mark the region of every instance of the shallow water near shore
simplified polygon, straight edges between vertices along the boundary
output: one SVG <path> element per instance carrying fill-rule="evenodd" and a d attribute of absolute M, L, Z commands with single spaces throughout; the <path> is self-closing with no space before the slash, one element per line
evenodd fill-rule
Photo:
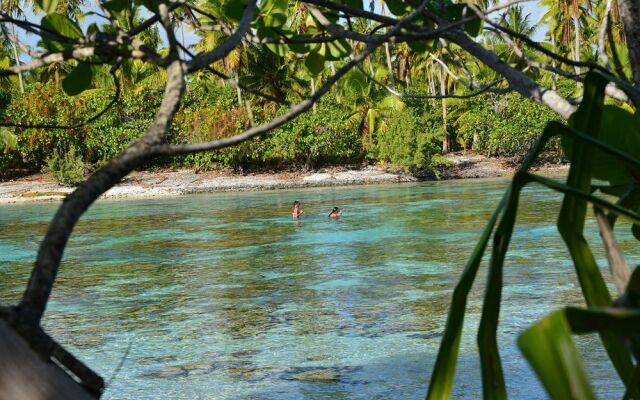
<path fill-rule="evenodd" d="M 69 243 L 44 322 L 47 331 L 108 380 L 122 361 L 123 365 L 103 395 L 104 399 L 423 399 L 442 334 L 452 292 L 479 235 L 508 183 L 504 178 L 412 184 L 198 195 L 146 200 L 101 200 L 84 215 Z M 517 335 L 533 322 L 562 305 L 582 305 L 580 290 L 566 249 L 554 227 L 561 196 L 539 186 L 525 189 L 506 265 L 499 340 L 510 397 L 516 399 L 539 399 L 547 396 L 515 346 Z M 16 303 L 24 288 L 39 242 L 56 208 L 55 204 L 0 205 L 0 303 Z M 470 297 L 453 398 L 480 398 L 482 393 L 475 335 L 481 309 L 485 272 L 483 267 Z M 577 339 L 591 378 L 601 399 L 622 397 L 623 391 L 596 335 Z M 630 265 L 637 265 L 640 255 L 626 223 L 619 223 L 616 233 Z M 291 221 L 290 206 L 295 199 L 301 201 L 305 214 L 300 222 Z M 327 215 L 333 205 L 345 208 L 341 220 L 328 220 Z M 590 243 L 599 244 L 595 223 L 587 223 Z M 609 276 L 602 252 L 596 252 L 605 277 Z"/>

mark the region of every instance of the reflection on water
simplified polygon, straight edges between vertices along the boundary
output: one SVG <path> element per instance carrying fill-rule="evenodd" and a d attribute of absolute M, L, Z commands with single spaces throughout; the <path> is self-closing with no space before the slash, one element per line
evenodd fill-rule
<path fill-rule="evenodd" d="M 70 242 L 46 317 L 46 329 L 101 374 L 108 378 L 132 344 L 123 368 L 104 396 L 108 399 L 418 399 L 424 396 L 445 321 L 450 297 L 467 257 L 506 185 L 506 180 L 476 180 L 425 184 L 206 195 L 140 201 L 101 201 L 83 218 Z M 570 261 L 554 227 L 560 197 L 540 187 L 526 189 L 506 267 L 500 340 L 510 396 L 519 399 L 539 399 L 545 394 L 514 346 L 518 333 L 542 315 L 563 304 L 582 304 Z M 52 203 L 0 206 L 0 302 L 15 303 L 24 288 L 37 245 L 55 208 Z M 479 398 L 481 391 L 475 339 L 485 275 L 483 269 L 470 299 L 455 390 L 456 398 Z M 604 398 L 622 392 L 602 351 L 593 351 L 599 342 L 593 336 L 579 339 L 592 377 Z M 633 244 L 626 225 L 619 223 L 618 232 L 624 250 L 633 253 Z M 291 221 L 290 206 L 295 198 L 302 202 L 305 214 L 300 222 Z M 345 208 L 344 216 L 336 222 L 325 217 L 333 205 Z M 589 225 L 591 243 L 597 243 L 594 224 Z"/>

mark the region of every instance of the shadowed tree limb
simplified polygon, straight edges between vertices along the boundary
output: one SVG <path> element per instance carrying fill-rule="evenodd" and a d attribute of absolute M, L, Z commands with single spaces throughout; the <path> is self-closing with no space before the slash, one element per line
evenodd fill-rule
<path fill-rule="evenodd" d="M 640 86 L 640 9 L 636 0 L 618 0 L 618 6 L 620 17 L 623 23 L 627 47 L 628 49 L 633 82 L 636 86 Z"/>
<path fill-rule="evenodd" d="M 514 68 L 502 60 L 494 53 L 486 49 L 472 39 L 463 32 L 457 30 L 444 32 L 442 36 L 456 44 L 505 78 L 508 82 L 511 88 L 526 97 L 549 107 L 563 118 L 568 119 L 570 115 L 577 109 L 568 101 L 557 93 L 557 92 L 539 85 L 521 71 Z"/>

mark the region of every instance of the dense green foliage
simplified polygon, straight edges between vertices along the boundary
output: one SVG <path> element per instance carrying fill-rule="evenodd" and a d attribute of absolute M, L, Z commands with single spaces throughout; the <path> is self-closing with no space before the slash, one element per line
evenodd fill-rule
<path fill-rule="evenodd" d="M 321 101 L 315 113 L 310 112 L 276 130 L 266 138 L 253 140 L 233 148 L 155 161 L 155 165 L 203 169 L 272 167 L 277 168 L 313 168 L 334 164 L 357 163 L 369 159 L 404 167 L 412 171 L 432 168 L 432 157 L 439 154 L 444 133 L 438 107 L 434 100 L 430 104 L 410 102 L 404 107 L 385 113 L 383 107 L 388 96 L 381 91 L 371 91 L 369 101 L 372 105 L 363 115 L 362 108 L 345 107 L 345 98 L 329 94 Z M 141 133 L 153 118 L 153 111 L 160 102 L 161 90 L 137 90 L 130 88 L 125 90 L 120 102 L 95 122 L 76 129 L 14 128 L 15 146 L 5 149 L 0 166 L 3 172 L 16 167 L 36 171 L 43 168 L 48 157 L 56 150 L 62 155 L 75 147 L 89 171 L 94 169 L 113 157 Z M 513 94 L 502 96 L 488 94 L 452 104 L 450 132 L 456 140 L 460 149 L 471 147 L 488 155 L 519 156 L 524 154 L 546 122 L 556 118 L 551 111 Z M 235 88 L 215 81 L 196 81 L 191 83 L 182 108 L 176 118 L 172 135 L 174 142 L 194 142 L 230 136 L 251 125 L 246 107 L 237 104 Z M 24 124 L 48 124 L 56 122 L 71 126 L 87 119 L 106 106 L 112 93 L 107 89 L 91 89 L 74 98 L 64 94 L 55 83 L 36 83 L 28 85 L 25 95 L 13 93 L 3 117 Z M 255 123 L 264 122 L 283 112 L 284 108 L 274 103 L 248 97 L 252 102 L 252 112 Z M 373 134 L 367 126 L 374 111 L 377 125 Z"/>
<path fill-rule="evenodd" d="M 491 156 L 514 156 L 523 157 L 537 139 L 547 123 L 558 118 L 551 110 L 512 93 L 502 96 L 491 94 L 480 96 L 463 102 L 456 106 L 455 110 L 459 112 L 454 123 L 458 141 L 461 145 L 469 147 L 470 143 L 477 150 Z M 474 143 L 474 135 L 477 139 L 477 143 Z"/>

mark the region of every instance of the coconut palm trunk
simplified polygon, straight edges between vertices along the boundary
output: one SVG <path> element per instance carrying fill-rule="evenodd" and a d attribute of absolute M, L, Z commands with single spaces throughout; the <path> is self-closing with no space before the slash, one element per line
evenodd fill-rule
<path fill-rule="evenodd" d="M 556 90 L 557 86 L 557 74 L 554 72 L 552 72 L 552 90 Z M 551 36 L 551 40 L 552 50 L 556 51 L 555 37 L 552 32 Z M 556 62 L 555 58 L 551 59 L 552 66 L 555 70 L 556 66 Z"/>
<path fill-rule="evenodd" d="M 440 49 L 440 67 L 439 71 L 440 87 L 441 102 L 442 106 L 443 130 L 444 134 L 442 146 L 442 153 L 445 154 L 451 151 L 451 147 L 449 133 L 447 127 L 447 108 L 446 89 L 444 63 L 442 55 L 442 49 Z"/>
<path fill-rule="evenodd" d="M 389 46 L 388 42 L 384 44 L 385 50 L 387 67 L 389 72 L 390 83 L 393 89 L 394 87 L 395 89 L 395 79 L 394 74 L 393 67 L 390 54 Z"/>
<path fill-rule="evenodd" d="M 395 88 L 395 81 L 392 62 L 391 59 L 389 44 L 388 42 L 385 42 L 384 45 L 385 50 L 386 62 L 389 73 L 390 83 L 392 88 Z M 381 1 L 381 13 L 384 17 L 385 13 L 385 6 L 384 1 Z M 385 28 L 385 32 L 389 31 Z"/>
<path fill-rule="evenodd" d="M 580 60 L 580 32 L 579 15 L 575 14 L 572 18 L 574 27 L 574 60 L 579 63 Z M 575 66 L 575 70 L 576 74 L 580 74 L 580 67 Z"/>
<path fill-rule="evenodd" d="M 12 23 L 12 32 L 13 40 L 10 40 L 12 48 L 14 55 L 16 67 L 19 69 L 20 67 L 20 62 L 19 55 L 17 50 L 17 46 L 16 42 L 18 39 L 15 32 L 15 27 Z M 24 93 L 24 88 L 22 74 L 21 72 L 18 72 L 18 76 L 19 88 L 21 93 Z"/>
<path fill-rule="evenodd" d="M 239 78 L 237 73 L 234 73 L 234 78 L 236 82 L 235 89 L 236 87 L 236 92 L 238 104 L 241 105 L 242 105 L 243 101 L 242 97 L 242 93 L 241 89 L 239 85 Z"/>
<path fill-rule="evenodd" d="M 312 96 L 315 95 L 315 79 L 313 78 L 311 78 L 311 83 L 310 81 L 311 87 L 311 92 Z M 317 105 L 314 101 L 312 108 L 314 114 L 317 113 Z"/>

